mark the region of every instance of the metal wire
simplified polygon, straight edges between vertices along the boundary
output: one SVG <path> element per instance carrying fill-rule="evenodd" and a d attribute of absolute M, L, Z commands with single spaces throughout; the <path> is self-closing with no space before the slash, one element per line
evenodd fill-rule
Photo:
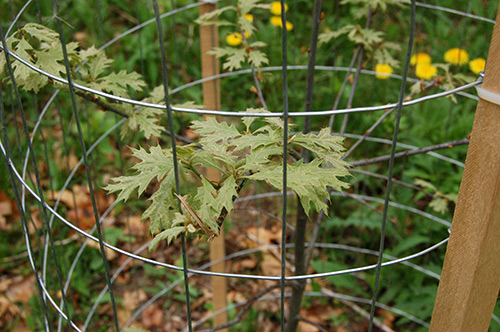
<path fill-rule="evenodd" d="M 62 190 L 53 207 L 45 203 L 38 179 L 38 194 L 27 183 L 26 178 L 28 159 L 32 159 L 36 173 L 36 161 L 31 144 L 51 103 L 56 99 L 57 90 L 45 105 L 37 120 L 31 135 L 26 138 L 28 145 L 21 175 L 15 167 L 5 138 L 0 140 L 0 149 L 8 167 L 10 177 L 15 194 L 21 192 L 18 202 L 20 209 L 29 260 L 36 277 L 38 287 L 43 295 L 42 306 L 46 305 L 46 298 L 59 315 L 59 331 L 62 319 L 67 321 L 71 329 L 78 331 L 86 330 L 101 298 L 106 291 L 110 292 L 114 312 L 115 330 L 119 329 L 111 285 L 129 262 L 135 260 L 183 272 L 184 276 L 185 290 L 188 312 L 188 329 L 192 331 L 189 297 L 188 278 L 194 274 L 261 280 L 275 280 L 281 282 L 281 330 L 284 330 L 284 300 L 289 295 L 284 292 L 285 281 L 309 279 L 377 269 L 377 277 L 381 267 L 400 263 L 405 264 L 434 278 L 440 276 L 407 261 L 432 251 L 446 243 L 446 239 L 419 252 L 399 259 L 383 254 L 383 243 L 379 252 L 335 244 L 317 244 L 316 247 L 341 249 L 379 256 L 379 264 L 323 273 L 285 277 L 285 257 L 286 249 L 294 246 L 286 243 L 287 196 L 291 193 L 286 191 L 287 173 L 287 165 L 288 117 L 305 117 L 385 110 L 392 107 L 397 107 L 399 116 L 403 107 L 457 93 L 470 98 L 478 98 L 463 91 L 480 84 L 481 80 L 447 91 L 430 95 L 403 103 L 401 96 L 399 102 L 388 105 L 360 107 L 352 109 L 330 110 L 306 112 L 290 112 L 288 108 L 288 97 L 287 74 L 289 70 L 304 70 L 307 66 L 288 66 L 286 55 L 287 46 L 286 29 L 283 29 L 282 42 L 283 62 L 281 67 L 265 67 L 263 71 L 281 70 L 283 77 L 283 112 L 276 112 L 268 114 L 239 112 L 225 112 L 217 110 L 202 110 L 174 107 L 170 106 L 167 82 L 166 59 L 160 19 L 206 3 L 214 3 L 218 1 L 204 1 L 185 6 L 160 15 L 156 0 L 153 0 L 155 11 L 155 18 L 148 20 L 125 32 L 104 44 L 102 50 L 126 36 L 156 21 L 160 38 L 166 105 L 154 104 L 115 96 L 73 83 L 69 74 L 69 80 L 45 72 L 0 45 L 0 49 L 20 62 L 36 72 L 58 82 L 68 85 L 73 99 L 73 87 L 92 94 L 137 106 L 166 109 L 171 133 L 173 132 L 171 112 L 220 115 L 225 116 L 283 117 L 285 125 L 284 135 L 283 172 L 283 192 L 257 195 L 237 200 L 235 203 L 274 195 L 283 197 L 282 245 L 262 247 L 229 255 L 222 259 L 226 260 L 253 252 L 273 248 L 282 248 L 282 268 L 280 276 L 249 275 L 228 273 L 217 273 L 204 270 L 216 262 L 206 264 L 197 269 L 188 269 L 185 242 L 182 238 L 182 250 L 184 265 L 180 267 L 155 261 L 138 255 L 144 250 L 147 244 L 132 253 L 111 245 L 105 241 L 100 233 L 100 223 L 116 204 L 112 204 L 99 218 L 92 188 L 92 179 L 88 170 L 89 166 L 86 159 L 99 143 L 127 119 L 122 119 L 103 135 L 86 151 L 81 131 L 79 135 L 82 146 L 83 156 L 67 178 Z M 40 204 L 42 211 L 50 212 L 51 216 L 48 222 L 45 246 L 43 269 L 46 272 L 51 229 L 54 217 L 86 238 L 69 269 L 65 285 L 61 285 L 62 299 L 58 306 L 46 287 L 46 280 L 38 275 L 24 213 L 26 208 L 25 190 Z M 104 246 L 126 256 L 127 260 L 119 267 L 111 278 L 107 267 L 106 272 L 107 284 L 92 307 L 82 330 L 74 323 L 64 307 L 66 302 L 65 293 L 69 287 L 72 274 L 79 259 L 83 253 L 89 239 L 100 244 L 105 267 L 108 265 L 104 253 Z M 69 184 L 79 166 L 85 164 L 95 216 L 96 227 L 88 233 L 71 223 L 56 212 L 62 193 Z M 404 209 L 435 221 L 445 226 L 449 226 L 450 222 L 411 207 L 389 201 L 388 194 L 384 201 L 379 198 L 360 195 L 352 195 L 367 201 L 384 202 L 385 213 L 388 206 Z M 250 69 L 217 75 L 180 86 L 172 90 L 172 94 L 207 81 L 249 73 L 253 73 Z M 413 6 L 425 7 L 491 23 L 493 20 L 447 8 L 420 3 L 413 2 Z M 408 314 L 377 302 L 375 289 L 371 310 L 378 306 L 404 316 L 423 326 L 428 324 Z M 417 148 L 397 142 L 397 128 L 393 140 L 366 137 L 368 141 L 392 144 L 392 156 L 397 146 L 415 149 Z M 7 31 L 7 37 L 32 0 L 28 0 L 16 16 Z M 433 152 L 428 154 L 463 167 L 463 163 Z M 349 68 L 322 66 L 316 66 L 314 70 L 323 70 L 354 71 Z M 340 294 L 334 294 L 338 297 L 361 303 L 369 303 L 369 300 L 352 297 Z M 390 75 L 393 78 L 402 80 L 402 92 L 406 81 L 416 81 L 406 77 L 406 72 L 404 76 Z M 47 331 L 53 330 L 48 321 L 48 314 L 44 311 L 44 326 Z M 332 296 L 328 294 L 308 292 L 309 296 Z M 286 13 L 282 11 L 282 25 L 286 28 Z M 175 168 L 176 180 L 176 189 L 179 194 L 178 172 Z M 79 127 L 77 111 L 73 100 L 74 115 Z M 374 71 L 360 70 L 362 74 L 374 75 Z M 172 152 L 176 153 L 174 136 L 172 135 Z M 17 180 L 22 185 L 22 190 L 15 189 Z M 343 136 L 362 138 L 358 135 L 346 134 Z M 134 314 L 125 327 L 139 315 Z M 177 280 L 166 289 L 171 290 L 176 284 Z M 387 192 L 390 192 L 390 173 Z M 65 53 L 65 64 L 68 68 L 67 57 Z M 61 38 L 63 33 L 58 21 Z M 331 193 L 336 197 L 343 193 Z M 97 238 L 91 234 L 97 230 Z M 57 257 L 53 258 L 57 268 Z M 382 263 L 384 257 L 390 260 Z M 284 0 L 280 1 L 284 8 Z"/>

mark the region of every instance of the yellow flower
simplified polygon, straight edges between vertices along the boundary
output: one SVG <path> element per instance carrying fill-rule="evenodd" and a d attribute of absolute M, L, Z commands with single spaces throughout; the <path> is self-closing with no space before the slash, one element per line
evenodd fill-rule
<path fill-rule="evenodd" d="M 420 63 L 416 65 L 416 76 L 421 79 L 429 80 L 437 74 L 437 67 L 433 66 L 429 63 Z"/>
<path fill-rule="evenodd" d="M 388 79 L 390 74 L 394 73 L 393 72 L 393 68 L 388 64 L 383 64 L 377 63 L 375 69 L 376 73 L 376 77 L 379 79 Z"/>
<path fill-rule="evenodd" d="M 254 19 L 252 14 L 246 14 L 242 16 L 248 20 L 248 21 L 253 22 Z"/>
<path fill-rule="evenodd" d="M 243 39 L 241 33 L 237 32 L 235 32 L 226 36 L 226 41 L 228 45 L 233 46 L 238 46 L 242 43 Z M 245 33 L 245 37 L 248 38 L 251 36 L 246 32 Z"/>
<path fill-rule="evenodd" d="M 272 25 L 277 26 L 282 28 L 282 21 L 280 16 L 273 16 L 272 18 L 271 16 L 270 22 Z M 294 26 L 293 25 L 291 22 L 287 21 L 286 24 L 287 30 L 290 31 L 292 30 Z"/>
<path fill-rule="evenodd" d="M 477 58 L 473 60 L 472 59 L 469 63 L 469 66 L 470 70 L 476 74 L 478 74 L 485 69 L 485 59 L 481 58 Z"/>
<path fill-rule="evenodd" d="M 468 54 L 465 50 L 458 48 L 454 48 L 449 50 L 444 54 L 444 60 L 449 63 L 456 65 L 461 65 L 465 64 L 469 62 L 469 58 Z"/>
<path fill-rule="evenodd" d="M 415 66 L 418 64 L 429 64 L 431 63 L 431 59 L 430 55 L 424 52 L 420 52 L 413 55 L 410 60 L 410 64 L 413 66 Z"/>
<path fill-rule="evenodd" d="M 270 8 L 270 12 L 274 15 L 281 15 L 281 2 L 279 1 L 274 1 L 273 3 L 272 1 Z M 288 10 L 288 6 L 285 2 L 285 12 L 289 11 Z"/>

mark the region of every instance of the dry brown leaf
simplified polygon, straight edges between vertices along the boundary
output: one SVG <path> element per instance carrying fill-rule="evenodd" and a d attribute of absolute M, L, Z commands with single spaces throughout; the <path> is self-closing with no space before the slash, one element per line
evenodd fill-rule
<path fill-rule="evenodd" d="M 247 229 L 247 232 L 254 236 L 258 241 L 256 241 L 262 243 L 267 244 L 273 244 L 280 243 L 281 241 L 281 230 L 273 231 L 261 227 L 257 228 L 255 227 L 251 227 Z"/>
<path fill-rule="evenodd" d="M 141 316 L 143 325 L 148 329 L 150 329 L 154 327 L 158 327 L 162 325 L 163 321 L 164 314 L 162 309 L 157 306 L 159 305 L 151 305 L 153 306 L 149 306 L 142 312 Z"/>

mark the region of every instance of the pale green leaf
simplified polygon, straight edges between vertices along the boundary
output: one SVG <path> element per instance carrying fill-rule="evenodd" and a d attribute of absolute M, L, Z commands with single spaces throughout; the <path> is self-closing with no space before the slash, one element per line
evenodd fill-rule
<path fill-rule="evenodd" d="M 273 144 L 279 144 L 281 138 L 276 138 L 269 135 L 262 134 L 254 135 L 250 134 L 246 134 L 230 141 L 230 146 L 235 146 L 235 151 L 240 151 L 250 147 L 250 150 L 256 149 L 262 146 L 265 146 Z"/>
<path fill-rule="evenodd" d="M 261 41 L 254 41 L 256 42 L 252 42 L 249 46 L 249 47 L 254 48 L 261 48 L 267 46 L 267 44 Z"/>
<path fill-rule="evenodd" d="M 305 212 L 309 216 L 312 208 L 318 211 L 322 210 L 327 214 L 327 206 L 324 200 L 329 200 L 328 187 L 341 191 L 343 189 L 348 188 L 348 184 L 337 178 L 345 175 L 343 171 L 336 168 L 320 168 L 320 160 L 315 160 L 305 165 L 301 161 L 287 166 L 287 186 L 298 195 Z M 283 168 L 281 164 L 273 163 L 263 170 L 246 177 L 251 179 L 262 180 L 267 182 L 278 190 L 283 190 Z"/>
<path fill-rule="evenodd" d="M 22 88 L 26 91 L 33 91 L 36 93 L 47 84 L 48 84 L 48 79 L 46 76 L 33 72 L 31 72 L 26 79 L 17 79 L 16 81 L 18 85 L 23 87 Z"/>
<path fill-rule="evenodd" d="M 272 146 L 267 146 L 252 150 L 246 157 L 246 162 L 241 168 L 243 174 L 251 170 L 254 172 L 262 170 L 263 165 L 270 163 L 270 157 L 277 156 L 281 156 L 283 152 L 283 148 L 278 146 L 270 145 Z"/>
<path fill-rule="evenodd" d="M 98 49 L 93 45 L 91 47 L 85 50 L 81 50 L 79 53 L 79 54 L 83 61 L 83 59 L 89 59 L 94 57 L 101 53 L 103 53 L 104 52 Z"/>
<path fill-rule="evenodd" d="M 198 187 L 197 192 L 195 199 L 199 205 L 198 211 L 196 211 L 198 215 L 201 219 L 204 224 L 214 231 L 218 233 L 219 229 L 218 225 L 216 221 L 220 213 L 219 204 L 215 197 L 217 193 L 216 190 L 210 182 L 206 178 L 202 177 L 202 185 Z"/>
<path fill-rule="evenodd" d="M 141 89 L 147 85 L 143 80 L 141 75 L 135 72 L 126 73 L 126 70 L 122 70 L 117 73 L 112 73 L 106 76 L 99 79 L 99 83 L 102 89 L 110 92 L 117 96 L 128 97 L 128 92 L 126 87 L 129 86 L 136 91 Z"/>
<path fill-rule="evenodd" d="M 24 39 L 21 39 L 17 44 L 13 50 L 15 54 L 24 60 L 29 62 L 35 64 L 31 56 L 33 49 L 31 45 Z M 34 71 L 15 59 L 12 64 L 16 81 L 26 80 Z"/>
<path fill-rule="evenodd" d="M 197 104 L 193 101 L 189 101 L 179 104 L 172 104 L 173 107 L 185 108 L 194 109 L 204 109 L 204 105 Z"/>
<path fill-rule="evenodd" d="M 200 150 L 193 154 L 189 161 L 191 163 L 194 165 L 198 165 L 204 167 L 216 169 L 222 172 L 224 172 L 224 170 L 219 163 L 213 156 L 211 153 L 205 150 Z"/>
<path fill-rule="evenodd" d="M 435 197 L 430 203 L 429 206 L 430 207 L 436 212 L 438 213 L 445 214 L 448 210 L 448 201 L 447 199 Z"/>
<path fill-rule="evenodd" d="M 235 69 L 239 69 L 243 66 L 240 64 L 245 61 L 246 51 L 245 49 L 235 49 L 235 50 L 234 54 L 228 56 L 226 60 L 223 65 L 223 69 L 227 69 L 230 71 L 237 70 Z"/>
<path fill-rule="evenodd" d="M 50 48 L 43 52 L 37 51 L 34 52 L 36 56 L 37 60 L 37 66 L 41 69 L 50 73 L 57 76 L 61 73 L 66 73 L 66 69 L 62 62 L 64 60 L 62 50 L 58 48 Z"/>
<path fill-rule="evenodd" d="M 137 172 L 133 175 L 129 176 L 122 176 L 110 179 L 114 182 L 109 184 L 104 188 L 110 193 L 118 192 L 117 201 L 126 201 L 130 198 L 131 194 L 137 190 L 139 197 L 145 190 L 151 181 L 156 178 L 159 182 L 171 170 L 173 169 L 173 160 L 172 155 L 168 150 L 164 150 L 159 146 L 152 146 L 149 152 L 142 148 L 132 150 L 134 158 L 139 158 L 140 162 L 131 167 Z"/>
<path fill-rule="evenodd" d="M 212 50 L 207 52 L 207 54 L 211 55 L 215 55 L 217 58 L 221 58 L 227 56 L 234 55 L 235 53 L 238 49 L 231 47 L 214 47 Z"/>
<path fill-rule="evenodd" d="M 177 199 L 174 194 L 175 186 L 175 176 L 174 172 L 169 172 L 161 183 L 159 187 L 149 199 L 151 204 L 142 215 L 142 220 L 150 219 L 149 231 L 152 235 L 159 231 L 171 227 L 174 223 L 175 214 L 178 210 Z"/>
<path fill-rule="evenodd" d="M 86 66 L 88 69 L 91 80 L 97 80 L 98 77 L 103 74 L 106 70 L 113 62 L 114 61 L 108 58 L 107 58 L 103 50 L 100 50 L 97 54 L 93 55 L 91 59 L 87 62 Z"/>
<path fill-rule="evenodd" d="M 199 17 L 195 22 L 198 24 L 203 25 L 207 25 L 212 24 L 209 22 L 226 11 L 236 11 L 237 9 L 236 7 L 232 6 L 226 6 L 206 13 Z"/>
<path fill-rule="evenodd" d="M 40 24 L 34 23 L 28 23 L 21 29 L 30 35 L 31 36 L 36 38 L 41 42 L 45 42 L 49 44 L 59 39 L 59 34 L 56 32 Z"/>
<path fill-rule="evenodd" d="M 348 33 L 354 29 L 355 29 L 355 25 L 347 25 L 337 30 L 331 31 L 326 31 L 318 35 L 318 41 L 320 45 L 323 44 L 327 43 L 331 40 L 340 37 L 340 36 Z"/>
<path fill-rule="evenodd" d="M 242 16 L 241 15 L 238 19 L 238 23 L 241 30 L 242 30 L 250 35 L 253 35 L 254 31 L 256 30 L 255 27 L 251 21 L 250 21 L 246 18 Z"/>
<path fill-rule="evenodd" d="M 324 128 L 317 134 L 309 133 L 307 134 L 299 133 L 292 137 L 290 141 L 307 149 L 316 154 L 320 161 L 324 162 L 344 171 L 346 176 L 349 173 L 345 169 L 349 165 L 341 159 L 344 153 L 345 149 L 343 145 L 344 138 L 331 135 L 329 128 Z"/>
<path fill-rule="evenodd" d="M 422 179 L 416 178 L 414 181 L 415 185 L 419 186 L 426 189 L 430 190 L 433 192 L 437 192 L 438 190 L 433 184 L 429 182 Z"/>
<path fill-rule="evenodd" d="M 248 53 L 248 58 L 250 63 L 254 65 L 254 66 L 258 68 L 261 67 L 261 66 L 269 63 L 268 59 L 265 53 L 262 52 L 258 50 L 253 50 Z"/>
<path fill-rule="evenodd" d="M 260 1 L 261 0 L 239 0 L 238 3 L 238 7 L 240 11 L 240 15 L 244 15 L 249 13 Z"/>
<path fill-rule="evenodd" d="M 182 226 L 176 226 L 178 227 L 173 227 L 165 230 L 156 235 L 152 240 L 149 245 L 149 250 L 151 251 L 156 249 L 161 241 L 167 240 L 167 244 L 170 244 L 171 241 L 176 238 L 181 234 L 186 231 L 186 227 Z"/>
<path fill-rule="evenodd" d="M 250 129 L 251 124 L 258 118 L 255 117 L 243 117 L 242 120 L 246 127 L 246 130 L 249 131 Z M 247 108 L 245 111 L 245 112 L 250 113 L 263 113 L 267 111 L 263 108 L 256 108 L 258 109 L 251 108 Z"/>
<path fill-rule="evenodd" d="M 353 42 L 357 44 L 363 44 L 366 49 L 371 50 L 374 45 L 383 41 L 382 37 L 384 34 L 383 32 L 372 29 L 365 29 L 357 25 L 348 34 L 348 38 Z"/>
<path fill-rule="evenodd" d="M 233 124 L 229 125 L 225 122 L 218 122 L 214 117 L 210 117 L 203 121 L 193 121 L 191 128 L 196 133 L 200 134 L 200 142 L 204 145 L 208 143 L 213 143 L 221 141 L 226 141 L 237 137 L 241 135 Z"/>
<path fill-rule="evenodd" d="M 219 190 L 218 190 L 216 199 L 217 205 L 217 209 L 221 211 L 224 207 L 228 213 L 232 211 L 233 207 L 233 203 L 234 197 L 238 197 L 237 188 L 237 184 L 235 179 L 231 174 L 223 183 Z"/>

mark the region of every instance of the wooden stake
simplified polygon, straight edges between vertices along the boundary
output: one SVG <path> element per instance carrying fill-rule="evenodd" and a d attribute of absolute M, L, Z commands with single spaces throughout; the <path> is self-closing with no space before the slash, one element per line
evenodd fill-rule
<path fill-rule="evenodd" d="M 203 78 L 213 76 L 219 74 L 219 60 L 214 56 L 208 55 L 207 52 L 218 46 L 218 31 L 217 26 L 200 26 L 201 61 Z M 202 87 L 203 93 L 203 103 L 206 109 L 220 109 L 220 82 L 218 79 L 203 83 Z M 227 306 L 226 300 L 227 296 L 226 278 L 222 277 L 211 277 L 213 296 L 214 312 Z M 221 235 L 215 238 L 210 245 L 210 257 L 211 261 L 216 261 L 225 257 L 224 232 L 221 228 Z M 209 180 L 216 181 L 220 181 L 220 172 L 214 169 L 210 169 L 204 174 Z M 218 326 L 227 322 L 227 312 L 214 316 L 214 326 Z M 216 4 L 205 4 L 200 6 L 200 16 L 216 9 Z M 212 266 L 211 270 L 214 272 L 225 272 L 225 264 L 222 262 Z M 227 332 L 227 328 L 219 331 Z"/>
<path fill-rule="evenodd" d="M 481 99 L 478 103 L 456 208 L 452 225 L 450 239 L 447 249 L 429 332 L 480 332 L 488 330 L 500 287 L 500 106 Z M 500 11 L 498 12 L 487 61 L 486 73 L 482 88 L 500 95 Z"/>

